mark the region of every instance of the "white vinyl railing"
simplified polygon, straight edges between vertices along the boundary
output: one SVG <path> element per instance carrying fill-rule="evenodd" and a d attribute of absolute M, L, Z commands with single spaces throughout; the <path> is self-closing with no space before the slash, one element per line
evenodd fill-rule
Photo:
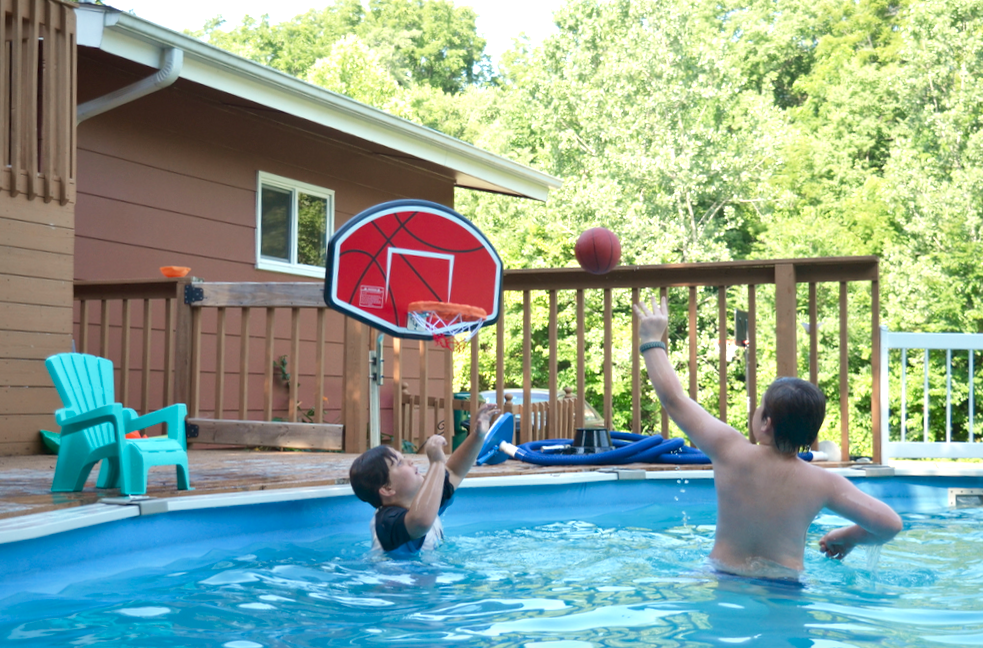
<path fill-rule="evenodd" d="M 882 449 L 884 462 L 891 458 L 983 458 L 983 438 L 978 439 L 974 429 L 975 413 L 974 358 L 976 351 L 983 351 L 983 334 L 890 332 L 886 327 L 881 326 L 881 365 L 880 380 Z M 929 356 L 932 351 L 938 353 L 944 351 L 946 359 L 946 402 L 945 441 L 936 441 L 930 435 L 930 419 Z M 968 441 L 952 442 L 952 353 L 962 353 L 968 355 Z M 912 439 L 908 432 L 908 357 L 910 349 L 923 354 L 923 386 L 921 439 Z M 892 375 L 897 375 L 889 363 L 890 349 L 900 349 L 900 384 L 901 392 L 900 415 L 900 441 L 890 441 L 889 413 L 890 397 L 889 382 Z"/>

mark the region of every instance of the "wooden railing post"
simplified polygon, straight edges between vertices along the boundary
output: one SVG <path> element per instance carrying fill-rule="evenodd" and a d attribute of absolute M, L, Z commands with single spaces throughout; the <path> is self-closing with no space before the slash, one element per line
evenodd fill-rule
<path fill-rule="evenodd" d="M 422 447 L 423 442 L 430 436 L 427 424 L 427 415 L 429 403 L 429 362 L 428 343 L 423 340 L 418 340 L 419 357 L 419 389 L 420 407 L 417 412 L 418 416 L 418 425 L 419 443 L 418 447 Z"/>
<path fill-rule="evenodd" d="M 190 403 L 192 379 L 191 373 L 192 367 L 193 307 L 185 301 L 185 287 L 191 284 L 191 278 L 181 278 L 176 283 L 175 289 L 176 321 L 175 326 L 174 349 L 175 360 L 174 361 L 173 392 L 174 403 Z"/>
<path fill-rule="evenodd" d="M 721 284 L 718 289 L 718 404 L 719 418 L 723 421 L 727 421 L 727 392 L 728 382 L 727 327 L 728 321 L 727 314 L 727 287 Z"/>
<path fill-rule="evenodd" d="M 850 404 L 849 400 L 848 339 L 848 283 L 844 281 L 839 283 L 839 381 L 841 460 L 848 460 L 850 447 L 849 434 Z"/>
<path fill-rule="evenodd" d="M 796 273 L 795 266 L 789 263 L 775 265 L 776 338 L 777 376 L 797 376 L 797 324 Z"/>
<path fill-rule="evenodd" d="M 469 419 L 476 422 L 479 408 L 479 371 L 480 331 L 472 338 L 471 345 L 471 369 L 469 395 Z"/>
<path fill-rule="evenodd" d="M 872 328 L 871 335 L 871 356 L 872 389 L 871 400 L 872 432 L 872 458 L 875 463 L 880 463 L 882 459 L 882 451 L 881 398 L 881 371 L 886 371 L 886 368 L 881 366 L 881 338 L 879 310 L 879 277 L 871 280 L 871 324 Z"/>
<path fill-rule="evenodd" d="M 752 423 L 754 413 L 758 405 L 757 386 L 757 320 L 756 287 L 753 283 L 748 288 L 748 332 L 746 358 L 747 367 L 751 369 L 746 371 L 748 402 L 747 424 L 749 440 L 753 443 L 757 443 L 754 433 Z"/>
<path fill-rule="evenodd" d="M 348 453 L 360 453 L 366 451 L 368 444 L 367 430 L 368 418 L 367 406 L 368 402 L 367 396 L 369 363 L 369 331 L 366 325 L 351 318 L 345 318 L 344 374 L 344 385 L 345 403 L 342 410 L 344 430 L 344 450 Z"/>

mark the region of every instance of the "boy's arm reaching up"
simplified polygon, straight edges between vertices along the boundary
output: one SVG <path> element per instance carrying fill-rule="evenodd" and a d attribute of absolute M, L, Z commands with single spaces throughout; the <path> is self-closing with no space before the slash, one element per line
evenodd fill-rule
<path fill-rule="evenodd" d="M 828 473 L 831 491 L 827 507 L 835 513 L 853 521 L 854 525 L 833 530 L 826 534 L 819 542 L 821 552 L 830 558 L 843 559 L 857 544 L 882 544 L 892 539 L 903 527 L 901 517 L 885 503 L 861 491 L 844 477 L 836 474 Z"/>
<path fill-rule="evenodd" d="M 499 410 L 494 403 L 486 403 L 479 410 L 476 424 L 472 426 L 467 437 L 453 453 L 447 462 L 447 468 L 450 474 L 450 482 L 456 489 L 475 463 L 490 427 L 491 417 Z"/>
<path fill-rule="evenodd" d="M 436 435 L 429 438 L 425 444 L 424 449 L 430 462 L 428 470 L 423 482 L 412 501 L 404 518 L 404 523 L 411 539 L 420 538 L 428 533 L 438 515 L 443 492 L 446 458 L 442 448 L 447 442 L 442 436 Z"/>
<path fill-rule="evenodd" d="M 738 431 L 714 417 L 686 395 L 669 360 L 667 351 L 659 348 L 653 348 L 646 351 L 643 356 L 649 376 L 660 401 L 670 417 L 698 447 L 713 460 L 731 443 L 748 441 Z M 662 340 L 668 325 L 668 307 L 666 298 L 662 298 L 661 305 L 657 302 L 657 297 L 653 294 L 651 310 L 642 302 L 635 304 L 634 309 L 639 319 L 640 344 Z"/>

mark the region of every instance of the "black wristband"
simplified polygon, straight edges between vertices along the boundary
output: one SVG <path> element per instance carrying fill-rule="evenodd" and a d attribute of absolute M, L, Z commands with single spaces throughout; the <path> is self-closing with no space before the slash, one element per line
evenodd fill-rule
<path fill-rule="evenodd" d="M 667 352 L 668 352 L 667 346 L 664 342 L 660 341 L 651 341 L 640 345 L 639 349 L 639 353 L 643 353 L 653 348 L 660 348 Z"/>

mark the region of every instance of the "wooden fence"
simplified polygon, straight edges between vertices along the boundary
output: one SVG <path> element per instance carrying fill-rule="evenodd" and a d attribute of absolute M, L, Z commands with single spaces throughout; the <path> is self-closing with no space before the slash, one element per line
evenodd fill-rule
<path fill-rule="evenodd" d="M 366 326 L 325 307 L 321 283 L 232 283 L 200 282 L 185 278 L 105 282 L 78 281 L 75 285 L 75 337 L 78 351 L 111 358 L 117 371 L 120 401 L 142 413 L 179 401 L 188 404 L 188 432 L 191 443 L 360 451 L 367 448 L 369 352 L 374 341 Z M 418 366 L 423 365 L 422 380 L 443 380 L 444 374 L 429 367 L 431 355 L 439 361 L 442 352 L 429 351 L 429 343 L 420 345 L 421 351 L 401 349 L 397 339 L 387 366 L 399 381 L 417 381 Z"/>
<path fill-rule="evenodd" d="M 558 333 L 558 301 L 564 291 L 576 301 L 575 326 L 576 341 L 574 357 L 561 359 L 574 364 L 578 384 L 570 386 L 578 396 L 585 393 L 586 347 L 585 305 L 588 291 L 600 291 L 603 308 L 603 414 L 610 428 L 613 415 L 612 388 L 614 384 L 613 291 L 628 290 L 632 304 L 640 300 L 643 290 L 654 289 L 663 295 L 682 290 L 686 296 L 688 364 L 684 385 L 694 399 L 698 391 L 698 313 L 701 287 L 717 288 L 715 306 L 718 337 L 718 417 L 727 421 L 728 395 L 727 366 L 729 319 L 728 291 L 735 288 L 744 291 L 742 302 L 747 307 L 747 430 L 759 399 L 758 365 L 759 339 L 766 335 L 776 358 L 775 376 L 799 376 L 799 329 L 805 329 L 808 340 L 807 380 L 818 384 L 819 360 L 818 331 L 831 323 L 819 321 L 817 291 L 824 284 L 832 284 L 837 293 L 838 371 L 838 401 L 840 425 L 839 444 L 843 458 L 850 456 L 851 399 L 849 378 L 848 317 L 849 283 L 869 285 L 871 334 L 870 341 L 871 399 L 873 460 L 881 461 L 880 404 L 879 312 L 878 258 L 874 257 L 850 257 L 622 267 L 603 275 L 592 275 L 578 269 L 538 269 L 505 271 L 503 286 L 506 293 L 513 292 L 522 303 L 522 383 L 524 402 L 529 402 L 534 350 L 548 361 L 550 401 L 546 404 L 548 420 L 559 420 L 554 409 L 560 392 L 557 377 L 560 360 Z M 641 357 L 633 351 L 629 367 L 632 397 L 631 432 L 643 432 L 642 393 L 650 394 L 651 387 L 643 383 Z M 544 292 L 548 306 L 548 339 L 545 349 L 533 349 L 533 299 L 535 292 Z M 505 381 L 507 315 L 501 317 L 494 331 L 497 374 L 494 382 L 499 392 L 497 402 L 501 402 Z M 774 286 L 774 331 L 759 332 L 758 293 L 761 286 Z M 450 387 L 443 399 L 426 400 L 435 409 L 430 415 L 404 407 L 402 419 L 417 418 L 421 429 L 424 421 L 442 421 L 439 410 L 450 398 Z M 557 436 L 550 428 L 533 429 L 530 417 L 523 417 L 518 435 L 520 442 Z M 482 331 L 471 344 L 471 393 L 478 393 L 479 340 L 491 331 Z M 666 437 L 669 433 L 669 420 L 662 409 L 657 429 Z M 632 349 L 637 349 L 638 320 L 632 316 Z M 403 396 L 403 406 L 423 402 L 417 397 Z M 479 405 L 475 399 L 465 406 L 473 417 Z M 575 412 L 575 427 L 582 426 L 582 407 Z M 800 311 L 804 311 L 803 326 L 799 326 Z M 804 301 L 797 294 L 803 285 Z"/>
<path fill-rule="evenodd" d="M 29 200 L 40 196 L 46 203 L 55 200 L 63 206 L 75 200 L 75 143 L 76 77 L 75 16 L 73 4 L 51 0 L 0 0 L 0 41 L 3 47 L 0 57 L 0 150 L 3 162 L 0 166 L 0 189 L 15 197 L 24 193 Z"/>
<path fill-rule="evenodd" d="M 367 446 L 369 354 L 376 340 L 367 327 L 326 308 L 317 283 L 200 283 L 183 279 L 103 283 L 77 282 L 76 291 L 79 350 L 110 356 L 118 366 L 123 401 L 144 411 L 172 402 L 187 402 L 192 441 L 241 445 L 305 447 L 359 452 Z M 838 294 L 840 444 L 846 457 L 850 447 L 850 393 L 848 357 L 848 283 L 859 282 L 870 285 L 871 350 L 879 348 L 878 261 L 874 257 L 623 267 L 598 277 L 576 269 L 513 270 L 505 272 L 504 289 L 521 301 L 523 403 L 529 403 L 532 386 L 534 292 L 546 293 L 548 338 L 542 353 L 548 366 L 548 388 L 553 397 L 541 406 L 545 416 L 520 416 L 519 442 L 554 437 L 583 424 L 583 408 L 575 405 L 563 415 L 559 376 L 558 304 L 561 293 L 575 301 L 575 357 L 562 360 L 575 367 L 577 385 L 563 385 L 576 403 L 585 392 L 586 350 L 585 305 L 589 291 L 599 291 L 603 312 L 603 414 L 609 427 L 613 418 L 614 348 L 612 317 L 614 291 L 626 290 L 632 302 L 640 300 L 643 289 L 684 292 L 687 304 L 688 388 L 694 398 L 697 391 L 699 288 L 717 286 L 715 312 L 718 323 L 719 417 L 727 419 L 728 289 L 740 288 L 748 315 L 748 368 L 757 368 L 759 339 L 767 336 L 776 353 L 775 375 L 798 375 L 799 307 L 808 326 L 808 379 L 818 382 L 818 286 L 832 282 Z M 392 395 L 392 419 L 383 423 L 384 437 L 398 447 L 404 439 L 417 444 L 434 431 L 453 439 L 453 411 L 464 409 L 473 419 L 478 409 L 477 399 L 455 400 L 453 390 L 453 357 L 429 342 L 396 340 L 384 345 L 387 384 L 401 387 Z M 632 351 L 629 370 L 632 394 L 631 431 L 642 432 L 641 399 L 652 389 L 643 383 L 641 358 Z M 497 402 L 504 404 L 507 316 L 475 338 L 495 332 Z M 874 459 L 880 460 L 880 355 L 870 353 Z M 775 333 L 758 331 L 758 289 L 773 285 Z M 470 344 L 470 394 L 479 392 L 479 343 Z M 748 422 L 759 399 L 758 370 L 747 374 Z M 637 348 L 637 322 L 633 317 L 631 349 Z M 665 436 L 670 430 L 664 412 L 658 427 Z M 804 303 L 799 305 L 798 286 L 804 286 Z M 335 395 L 332 402 L 321 404 L 327 394 Z"/>
<path fill-rule="evenodd" d="M 413 394 L 409 384 L 403 383 L 401 393 L 401 408 L 397 419 L 402 423 L 394 435 L 393 445 L 398 449 L 403 447 L 403 441 L 407 441 L 418 450 L 431 434 L 442 434 L 451 444 L 456 431 L 452 428 L 458 412 L 463 412 L 462 418 L 471 419 L 474 414 L 472 410 L 472 399 L 453 399 L 448 402 L 446 398 L 428 397 L 426 408 L 421 408 L 422 396 Z M 513 402 L 514 396 L 506 393 L 499 409 L 501 413 L 512 413 L 521 422 L 524 417 L 529 421 L 529 436 L 533 439 L 560 438 L 573 438 L 578 427 L 577 412 L 582 409 L 582 399 L 576 396 L 571 388 L 566 388 L 553 405 L 547 402 L 536 402 L 520 405 Z"/>

